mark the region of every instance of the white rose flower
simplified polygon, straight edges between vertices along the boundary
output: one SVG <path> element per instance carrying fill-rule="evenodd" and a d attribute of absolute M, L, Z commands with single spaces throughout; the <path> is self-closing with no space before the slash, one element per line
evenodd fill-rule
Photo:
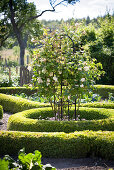
<path fill-rule="evenodd" d="M 59 74 L 62 74 L 62 71 L 59 71 Z"/>
<path fill-rule="evenodd" d="M 79 81 L 84 82 L 85 80 L 85 78 L 81 78 L 81 80 Z"/>
<path fill-rule="evenodd" d="M 46 83 L 47 85 L 47 86 L 51 83 L 46 82 L 48 83 Z"/>
<path fill-rule="evenodd" d="M 42 80 L 41 77 L 38 77 L 37 80 L 39 84 L 44 82 Z"/>
<path fill-rule="evenodd" d="M 68 96 L 68 100 L 70 100 L 70 96 Z"/>
<path fill-rule="evenodd" d="M 40 67 L 39 63 L 38 65 L 37 63 L 36 66 Z"/>
<path fill-rule="evenodd" d="M 34 42 L 34 38 L 33 39 L 32 37 L 31 42 Z"/>
<path fill-rule="evenodd" d="M 82 84 L 79 86 L 83 88 L 85 86 Z"/>
<path fill-rule="evenodd" d="M 46 73 L 46 68 L 43 68 L 42 73 L 46 74 L 44 73 Z"/>
<path fill-rule="evenodd" d="M 56 76 L 54 76 L 53 79 L 56 83 L 58 80 Z"/>
<path fill-rule="evenodd" d="M 40 62 L 41 61 L 42 62 L 46 62 L 46 59 L 45 58 L 41 58 Z"/>
<path fill-rule="evenodd" d="M 27 69 L 30 71 L 32 70 L 32 67 L 29 65 Z"/>
<path fill-rule="evenodd" d="M 82 68 L 80 67 L 77 69 L 80 71 L 82 71 Z"/>
<path fill-rule="evenodd" d="M 87 65 L 87 63 L 85 62 L 83 62 L 83 65 Z"/>
<path fill-rule="evenodd" d="M 48 77 L 47 80 L 48 84 L 50 81 L 50 79 Z"/>
<path fill-rule="evenodd" d="M 84 68 L 85 71 L 88 71 L 89 69 L 88 65 L 87 67 L 86 65 Z"/>
<path fill-rule="evenodd" d="M 52 72 L 48 75 L 53 76 L 53 72 Z"/>

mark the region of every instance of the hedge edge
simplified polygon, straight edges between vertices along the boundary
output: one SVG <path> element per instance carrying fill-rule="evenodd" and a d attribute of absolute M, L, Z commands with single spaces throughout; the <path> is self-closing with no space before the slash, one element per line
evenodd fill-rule
<path fill-rule="evenodd" d="M 106 131 L 106 132 L 99 131 L 95 132 L 91 131 L 84 131 L 76 132 L 68 134 L 62 132 L 58 133 L 39 133 L 29 132 L 1 131 L 0 134 L 0 152 L 3 156 L 3 154 L 8 154 L 12 155 L 17 154 L 17 153 L 21 148 L 25 147 L 26 153 L 35 151 L 33 150 L 38 150 L 42 153 L 43 157 L 64 158 L 82 158 L 90 156 L 95 156 L 111 160 L 113 159 L 114 161 L 114 132 L 110 132 Z"/>
<path fill-rule="evenodd" d="M 3 117 L 3 108 L 0 104 L 0 119 L 4 118 Z"/>
<path fill-rule="evenodd" d="M 33 108 L 39 108 L 46 107 L 50 107 L 50 104 L 48 103 L 44 103 L 36 102 L 25 99 L 18 97 L 13 96 L 0 93 L 0 105 L 2 105 L 4 110 L 5 111 L 14 113 L 19 112 L 25 110 L 27 110 Z"/>

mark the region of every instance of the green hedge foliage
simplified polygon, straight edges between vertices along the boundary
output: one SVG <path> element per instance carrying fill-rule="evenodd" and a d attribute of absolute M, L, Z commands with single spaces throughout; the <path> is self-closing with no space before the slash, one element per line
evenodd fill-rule
<path fill-rule="evenodd" d="M 88 131 L 76 132 L 68 134 L 62 132 L 58 133 L 48 133 L 44 132 L 44 133 L 29 132 L 1 131 L 0 134 L 0 151 L 1 155 L 4 154 L 8 154 L 13 155 L 17 154 L 20 149 L 24 147 L 25 147 L 25 150 L 27 153 L 32 152 L 35 150 L 39 150 L 42 154 L 43 157 L 62 158 L 84 158 L 90 156 L 95 156 L 111 160 L 113 159 L 114 161 L 114 132 L 110 132 L 106 131 L 107 132 L 97 131 L 98 132 Z"/>
<path fill-rule="evenodd" d="M 34 108 L 38 108 L 51 106 L 47 103 L 44 103 L 36 102 L 25 99 L 24 99 L 17 97 L 13 96 L 0 93 L 0 105 L 2 105 L 4 110 L 5 111 L 14 113 L 29 109 Z"/>
<path fill-rule="evenodd" d="M 19 94 L 24 93 L 29 96 L 30 95 L 34 93 L 38 92 L 38 88 L 33 89 L 29 87 L 1 87 L 0 89 L 0 93 L 11 94 Z M 109 94 L 108 94 L 109 92 L 114 94 L 114 86 L 112 85 L 95 85 L 94 87 L 96 88 L 92 91 L 95 93 L 97 93 L 104 98 L 108 98 Z"/>
<path fill-rule="evenodd" d="M 0 119 L 4 118 L 3 117 L 3 108 L 0 104 Z"/>
<path fill-rule="evenodd" d="M 87 107 L 100 108 L 105 108 L 114 109 L 114 103 L 110 102 L 95 102 L 91 103 L 86 103 L 82 104 L 81 102 L 80 106 L 83 107 Z"/>
<path fill-rule="evenodd" d="M 19 94 L 24 93 L 29 96 L 30 95 L 34 93 L 38 92 L 38 88 L 33 89 L 30 87 L 0 87 L 0 93 L 9 94 Z"/>
<path fill-rule="evenodd" d="M 112 85 L 95 85 L 94 87 L 96 88 L 92 91 L 100 95 L 101 96 L 103 97 L 101 98 L 108 98 L 109 97 L 109 93 L 112 93 L 114 97 L 114 86 Z"/>
<path fill-rule="evenodd" d="M 80 108 L 80 112 L 79 112 L 81 120 L 83 118 L 87 119 L 86 120 L 78 121 L 61 121 L 43 120 L 39 120 L 40 115 L 42 118 L 43 119 L 47 117 L 53 117 L 54 115 L 51 109 L 52 108 L 40 108 L 38 109 L 34 109 L 28 110 L 14 114 L 15 115 L 10 116 L 8 123 L 8 130 L 21 131 L 41 132 L 65 132 L 67 133 L 76 131 L 89 130 L 93 130 L 95 131 L 100 130 L 104 130 L 113 131 L 114 129 L 114 110 L 112 109 L 94 108 Z M 71 113 L 72 116 L 74 112 L 74 108 L 72 108 Z M 98 119 L 100 120 L 95 120 Z"/>
<path fill-rule="evenodd" d="M 6 111 L 10 112 L 15 113 L 25 110 L 33 108 L 37 108 L 51 106 L 47 103 L 44 103 L 36 102 L 25 99 L 24 99 L 17 97 L 9 95 L 3 94 L 1 92 L 0 97 L 0 105 L 2 105 L 4 110 L 5 111 Z M 102 102 L 96 102 L 92 103 L 86 103 L 79 105 L 82 107 L 88 107 L 103 108 L 109 108 L 114 109 L 114 103 L 106 102 L 100 103 Z"/>

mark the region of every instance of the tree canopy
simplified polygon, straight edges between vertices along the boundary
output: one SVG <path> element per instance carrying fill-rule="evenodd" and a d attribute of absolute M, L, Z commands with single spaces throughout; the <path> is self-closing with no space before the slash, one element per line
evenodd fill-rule
<path fill-rule="evenodd" d="M 59 0 L 61 1 L 55 0 L 49 0 L 49 1 L 51 8 L 52 9 L 47 9 L 41 12 L 42 13 L 37 12 L 36 7 L 34 4 L 35 3 L 30 3 L 26 0 L 2 0 L 0 3 L 0 16 L 1 14 L 0 25 L 4 28 L 0 30 L 2 30 L 2 34 L 0 36 L 1 41 L 0 45 L 1 47 L 3 43 L 9 36 L 13 36 L 16 37 L 17 40 L 20 48 L 20 64 L 23 65 L 24 65 L 24 57 L 25 49 L 27 46 L 27 42 L 31 34 L 32 33 L 38 36 L 41 33 L 40 30 L 41 27 L 39 23 L 36 19 L 43 15 L 46 12 L 54 12 L 56 7 L 59 5 L 64 4 L 75 4 L 75 3 L 80 0 Z"/>

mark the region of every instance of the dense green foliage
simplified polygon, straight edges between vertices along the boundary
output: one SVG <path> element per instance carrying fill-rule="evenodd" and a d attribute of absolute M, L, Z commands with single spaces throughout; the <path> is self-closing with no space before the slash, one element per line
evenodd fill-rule
<path fill-rule="evenodd" d="M 114 60 L 113 55 L 114 57 L 114 51 L 113 47 L 114 43 L 114 15 L 112 16 L 108 14 L 103 17 L 100 17 L 90 20 L 90 18 L 82 19 L 70 19 L 67 21 L 56 21 L 56 25 L 54 22 L 55 21 L 43 21 L 42 23 L 53 30 L 53 23 L 57 30 L 58 29 L 62 29 L 61 24 L 61 22 L 64 27 L 68 26 L 70 29 L 72 26 L 73 31 L 76 30 L 75 35 L 73 33 L 73 36 L 75 36 L 75 39 L 73 39 L 75 42 L 75 47 L 76 51 L 79 51 L 79 49 L 81 46 L 83 50 L 86 50 L 92 58 L 96 58 L 97 60 L 97 62 L 101 62 L 103 67 L 103 69 L 105 72 L 105 76 L 102 76 L 101 80 L 97 81 L 97 83 L 102 84 L 106 84 L 113 85 L 114 83 L 114 77 L 113 79 L 114 71 Z M 68 30 L 67 33 L 69 36 L 69 32 Z M 70 34 L 71 38 L 72 36 L 72 34 Z"/>
<path fill-rule="evenodd" d="M 65 132 L 67 133 L 76 131 L 89 130 L 87 129 L 96 131 L 99 130 L 104 130 L 113 131 L 114 129 L 114 123 L 113 119 L 114 111 L 113 109 L 91 108 L 80 108 L 79 114 L 80 119 L 76 121 L 66 121 L 50 120 L 49 117 L 50 118 L 54 117 L 54 114 L 51 108 L 39 108 L 41 109 L 36 109 L 28 110 L 14 114 L 15 115 L 10 116 L 8 123 L 8 130 L 21 131 L 29 131 L 34 132 L 32 131 L 41 132 Z M 70 116 L 72 119 L 74 112 L 74 108 L 71 108 L 70 112 Z M 49 120 L 44 120 L 47 119 Z"/>
<path fill-rule="evenodd" d="M 13 169 L 18 170 L 18 169 L 22 170 L 26 169 L 27 170 L 39 170 L 37 169 L 42 170 L 54 170 L 56 169 L 49 164 L 43 165 L 41 162 L 41 157 L 42 157 L 41 153 L 37 150 L 36 149 L 34 153 L 30 153 L 26 154 L 25 151 L 24 147 L 23 149 L 20 150 L 18 154 L 18 158 L 17 161 L 16 161 L 8 155 L 6 155 L 3 159 L 2 161 L 0 158 L 0 169 L 3 170 L 11 170 Z"/>
<path fill-rule="evenodd" d="M 0 119 L 4 118 L 3 117 L 3 108 L 0 104 Z"/>
<path fill-rule="evenodd" d="M 114 51 L 113 47 L 114 43 L 114 16 L 107 15 L 105 18 L 100 18 L 96 21 L 98 21 L 98 25 L 90 23 L 88 26 L 83 28 L 83 31 L 81 35 L 81 43 L 83 44 L 83 48 L 88 51 L 91 57 L 97 59 L 97 61 L 102 63 L 103 69 L 105 72 L 105 76 L 103 76 L 101 80 L 97 81 L 98 83 L 103 84 L 114 84 L 114 76 L 113 78 L 114 72 L 114 57 L 113 59 Z"/>
<path fill-rule="evenodd" d="M 102 131 L 95 132 L 91 131 L 83 131 L 71 133 L 67 134 L 62 132 L 56 133 L 48 133 L 44 132 L 44 133 L 33 132 L 29 132 L 1 131 L 0 134 L 0 153 L 3 154 L 17 154 L 18 150 L 24 147 L 25 147 L 27 153 L 32 152 L 37 149 L 41 152 L 43 157 L 64 158 L 84 158 L 88 156 L 95 156 L 107 159 L 114 159 L 114 154 L 113 149 L 114 151 L 114 132 L 110 132 L 106 131 L 102 132 Z"/>
<path fill-rule="evenodd" d="M 13 96 L 4 94 L 1 93 L 0 96 L 0 103 L 3 107 L 4 111 L 6 111 L 14 113 L 25 110 L 33 108 L 47 107 L 51 106 L 47 103 L 43 103 L 31 101 L 27 100 L 28 99 L 24 99 L 17 97 Z"/>

